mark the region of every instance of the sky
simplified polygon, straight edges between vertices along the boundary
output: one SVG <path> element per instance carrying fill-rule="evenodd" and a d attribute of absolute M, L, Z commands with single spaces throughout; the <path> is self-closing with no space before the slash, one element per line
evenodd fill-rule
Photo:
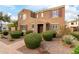
<path fill-rule="evenodd" d="M 7 14 L 11 16 L 11 19 L 15 20 L 14 19 L 16 20 L 17 18 L 18 13 L 23 9 L 28 9 L 34 11 L 38 11 L 43 9 L 52 8 L 56 6 L 48 5 L 0 5 L 0 12 L 4 12 L 2 13 Z M 65 20 L 70 21 L 71 20 L 73 20 L 78 17 L 77 16 L 79 13 L 79 5 L 66 5 L 65 8 Z"/>

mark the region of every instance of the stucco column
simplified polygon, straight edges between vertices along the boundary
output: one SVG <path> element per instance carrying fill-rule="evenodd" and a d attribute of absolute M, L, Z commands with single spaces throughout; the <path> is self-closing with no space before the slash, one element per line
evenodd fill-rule
<path fill-rule="evenodd" d="M 38 33 L 36 32 L 38 32 L 37 28 L 37 24 L 34 24 L 34 32 Z"/>
<path fill-rule="evenodd" d="M 46 24 L 43 24 L 43 32 L 47 31 L 46 30 Z"/>

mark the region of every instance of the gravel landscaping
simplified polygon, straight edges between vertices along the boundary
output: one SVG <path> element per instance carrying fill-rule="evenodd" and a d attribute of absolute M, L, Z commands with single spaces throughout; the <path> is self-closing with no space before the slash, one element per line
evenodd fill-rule
<path fill-rule="evenodd" d="M 46 50 L 45 54 L 67 54 L 71 54 L 72 53 L 72 49 L 74 48 L 70 48 L 66 46 L 64 46 L 61 40 L 61 38 L 55 38 L 54 40 L 49 42 L 48 41 L 44 41 L 41 43 L 45 46 L 41 48 L 42 47 L 40 47 L 36 49 L 30 49 L 25 46 L 21 47 L 18 49 L 17 50 L 25 54 L 43 54 L 45 53 L 42 53 L 44 49 L 45 52 Z M 46 53 L 46 52 L 47 52 L 48 53 Z"/>

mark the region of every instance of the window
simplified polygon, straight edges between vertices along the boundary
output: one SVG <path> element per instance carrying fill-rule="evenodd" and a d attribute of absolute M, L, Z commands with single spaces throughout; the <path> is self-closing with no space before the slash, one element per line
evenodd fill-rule
<path fill-rule="evenodd" d="M 59 14 L 58 10 L 54 10 L 56 11 L 52 11 L 52 16 L 54 17 L 58 17 L 59 15 Z"/>
<path fill-rule="evenodd" d="M 21 30 L 27 30 L 27 26 L 25 25 L 21 25 Z"/>
<path fill-rule="evenodd" d="M 38 19 L 38 15 L 37 13 L 37 17 Z"/>
<path fill-rule="evenodd" d="M 50 25 L 51 30 L 58 30 L 59 29 L 59 25 L 57 24 L 51 24 L 51 27 Z"/>
<path fill-rule="evenodd" d="M 19 14 L 20 20 L 22 18 L 22 14 Z"/>
<path fill-rule="evenodd" d="M 23 14 L 23 20 L 27 19 L 26 18 L 26 14 Z"/>
<path fill-rule="evenodd" d="M 31 16 L 32 18 L 36 18 L 36 13 L 35 12 L 31 12 Z"/>
<path fill-rule="evenodd" d="M 41 13 L 41 17 L 45 16 L 43 15 L 45 14 Z"/>
<path fill-rule="evenodd" d="M 34 24 L 33 23 L 32 28 L 34 28 Z"/>

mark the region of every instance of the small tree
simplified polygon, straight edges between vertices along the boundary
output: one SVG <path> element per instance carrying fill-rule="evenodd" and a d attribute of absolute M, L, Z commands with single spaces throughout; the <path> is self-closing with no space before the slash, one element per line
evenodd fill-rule
<path fill-rule="evenodd" d="M 3 12 L 0 12 L 0 26 L 1 24 L 0 28 L 2 28 L 2 21 L 6 22 L 10 22 L 11 19 L 9 18 L 11 17 L 6 14 L 7 15 L 3 15 Z M 1 31 L 2 31 L 2 30 L 1 29 Z"/>
<path fill-rule="evenodd" d="M 18 22 L 17 19 L 16 21 L 12 21 L 13 25 L 17 31 Z"/>

